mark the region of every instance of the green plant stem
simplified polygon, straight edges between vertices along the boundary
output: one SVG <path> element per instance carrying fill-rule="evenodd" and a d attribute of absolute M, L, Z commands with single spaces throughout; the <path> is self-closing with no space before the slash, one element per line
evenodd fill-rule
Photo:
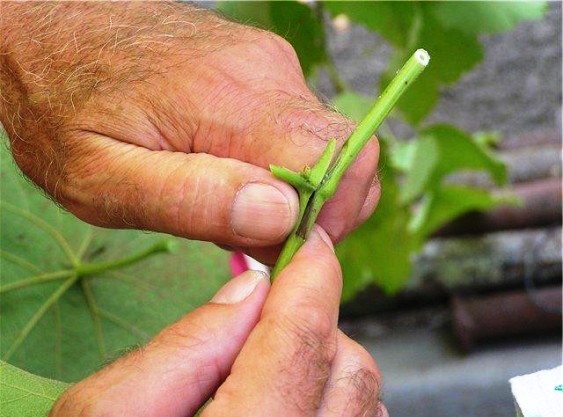
<path fill-rule="evenodd" d="M 298 225 L 288 239 L 272 272 L 273 280 L 279 273 L 291 260 L 293 256 L 306 240 L 313 226 L 324 203 L 333 196 L 343 175 L 390 112 L 400 97 L 422 72 L 428 63 L 429 57 L 426 51 L 418 49 L 409 59 L 377 100 L 368 114 L 360 123 L 345 143 L 333 165 L 327 171 L 317 188 L 311 195 L 301 217 Z M 279 178 L 287 180 L 282 173 Z"/>
<path fill-rule="evenodd" d="M 338 71 L 330 54 L 327 53 L 325 57 L 325 68 L 328 76 L 337 94 L 340 94 L 348 89 L 346 83 Z M 314 2 L 313 9 L 315 13 L 315 16 L 321 26 L 325 25 L 325 6 L 322 1 Z M 323 33 L 321 50 L 327 50 L 326 39 L 326 34 Z"/>
<path fill-rule="evenodd" d="M 128 266 L 137 262 L 154 254 L 164 252 L 170 252 L 173 246 L 173 242 L 167 240 L 163 240 L 140 252 L 121 259 L 111 261 L 94 263 L 82 263 L 76 267 L 75 272 L 80 278 L 88 276 L 100 274 L 112 270 Z"/>

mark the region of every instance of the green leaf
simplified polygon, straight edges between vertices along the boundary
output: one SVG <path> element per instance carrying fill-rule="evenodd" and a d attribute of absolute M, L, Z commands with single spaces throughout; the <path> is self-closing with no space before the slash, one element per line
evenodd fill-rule
<path fill-rule="evenodd" d="M 393 167 L 397 170 L 403 173 L 408 173 L 412 168 L 418 145 L 418 141 L 414 140 L 411 140 L 407 142 L 402 142 L 396 141 L 392 144 L 390 156 L 390 161 Z"/>
<path fill-rule="evenodd" d="M 305 76 L 311 75 L 316 67 L 325 63 L 327 58 L 325 42 L 325 34 L 323 22 L 316 16 L 314 11 L 310 6 L 294 1 L 224 1 L 217 4 L 217 9 L 234 19 L 246 24 L 252 24 L 273 32 L 283 37 L 291 43 L 297 54 Z"/>
<path fill-rule="evenodd" d="M 483 49 L 477 37 L 468 35 L 454 28 L 446 28 L 440 25 L 429 12 L 430 6 L 422 8 L 421 15 L 422 24 L 418 34 L 416 44 L 411 47 L 405 46 L 396 50 L 391 58 L 389 69 L 382 78 L 380 84 L 381 88 L 387 85 L 402 62 L 418 47 L 422 47 L 428 51 L 432 58 L 428 68 L 406 92 L 397 104 L 397 108 L 408 122 L 414 125 L 419 124 L 437 104 L 441 86 L 450 85 L 459 79 L 461 75 L 471 69 L 484 58 Z"/>
<path fill-rule="evenodd" d="M 416 237 L 419 242 L 450 221 L 466 213 L 473 211 L 485 211 L 500 205 L 510 203 L 514 203 L 515 199 L 508 197 L 501 197 L 493 195 L 490 191 L 459 185 L 445 185 L 431 192 L 425 197 L 421 206 L 411 221 L 409 228 Z"/>
<path fill-rule="evenodd" d="M 480 1 L 468 2 L 397 2 L 327 2 L 325 7 L 330 11 L 331 15 L 345 14 L 352 20 L 379 34 L 395 47 L 388 69 L 381 79 L 380 85 L 381 89 L 387 85 L 399 67 L 416 49 L 421 47 L 427 50 L 432 58 L 429 68 L 422 74 L 414 85 L 406 92 L 397 105 L 397 109 L 410 124 L 417 125 L 429 114 L 438 102 L 441 87 L 452 84 L 483 59 L 483 49 L 478 38 L 480 34 L 510 30 L 521 21 L 540 18 L 545 10 L 545 2 L 484 2 Z"/>
<path fill-rule="evenodd" d="M 447 28 L 456 28 L 470 35 L 476 35 L 482 33 L 492 33 L 505 32 L 511 30 L 521 21 L 538 19 L 542 17 L 546 9 L 547 3 L 543 1 L 514 1 L 510 2 L 502 1 L 486 1 L 464 2 L 460 1 L 458 2 L 437 2 L 431 6 L 432 13 L 440 23 L 443 26 Z"/>
<path fill-rule="evenodd" d="M 44 378 L 31 374 L 0 360 L 0 417 L 37 417 L 47 415 L 56 399 L 68 388 L 68 384 Z"/>
<path fill-rule="evenodd" d="M 399 185 L 396 177 L 388 162 L 389 158 L 385 144 L 381 142 L 381 167 L 380 176 L 381 186 L 383 190 L 376 213 L 339 245 L 337 249 L 337 253 L 342 266 L 344 275 L 343 302 L 349 301 L 357 292 L 370 284 L 377 284 L 388 293 L 394 293 L 402 287 L 410 276 L 411 268 L 410 256 L 413 248 L 414 241 L 412 235 L 407 228 L 410 216 L 410 209 L 399 202 Z"/>
<path fill-rule="evenodd" d="M 460 170 L 478 170 L 487 172 L 498 184 L 502 184 L 506 181 L 507 173 L 504 163 L 479 144 L 469 136 L 450 125 L 438 124 L 422 131 L 419 139 L 411 169 L 402 188 L 401 196 L 402 202 L 409 202 L 421 195 L 427 190 L 432 190 L 437 188 L 445 176 Z"/>
<path fill-rule="evenodd" d="M 494 131 L 480 131 L 472 133 L 472 136 L 475 142 L 481 146 L 486 149 L 492 149 L 499 145 L 502 139 L 500 132 Z"/>
<path fill-rule="evenodd" d="M 74 283 L 69 273 L 57 279 L 7 292 L 2 294 L 0 330 L 2 334 L 0 348 L 3 360 L 9 355 L 8 361 L 18 367 L 42 376 L 70 382 L 80 380 L 126 349 L 145 342 L 157 332 L 207 300 L 229 277 L 227 254 L 211 245 L 168 237 L 178 244 L 174 254 L 158 254 L 121 269 L 85 277 Z M 2 183 L 0 259 L 0 289 L 28 278 L 72 269 L 71 258 L 76 257 L 83 263 L 95 263 L 120 259 L 148 248 L 163 240 L 164 235 L 128 230 L 115 231 L 92 227 L 60 209 L 26 181 L 15 166 L 7 149 L 2 147 L 0 172 Z M 22 333 L 22 329 L 30 329 L 28 334 Z"/>
<path fill-rule="evenodd" d="M 325 3 L 325 7 L 333 17 L 344 14 L 351 20 L 362 25 L 372 31 L 379 33 L 384 37 L 392 44 L 396 46 L 402 47 L 408 43 L 410 31 L 416 19 L 417 9 L 417 5 L 412 2 L 399 2 L 381 1 L 373 2 L 351 1 L 330 1 Z"/>
<path fill-rule="evenodd" d="M 347 90 L 335 96 L 332 101 L 332 104 L 335 110 L 343 114 L 356 122 L 360 122 L 367 114 L 370 110 L 375 100 L 372 98 Z"/>

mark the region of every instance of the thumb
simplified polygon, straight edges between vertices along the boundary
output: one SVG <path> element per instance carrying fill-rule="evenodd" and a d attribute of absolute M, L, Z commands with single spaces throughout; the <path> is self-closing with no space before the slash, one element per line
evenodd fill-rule
<path fill-rule="evenodd" d="M 227 376 L 236 357 L 257 322 L 269 289 L 269 279 L 265 274 L 254 271 L 247 271 L 227 283 L 208 304 L 185 316 L 159 334 L 145 347 L 131 353 L 71 388 L 57 402 L 50 415 L 54 417 L 77 415 L 107 415 L 176 417 L 193 415 L 213 393 Z"/>
<path fill-rule="evenodd" d="M 102 227 L 137 228 L 163 232 L 183 237 L 239 247 L 268 246 L 282 242 L 294 226 L 298 213 L 298 196 L 291 186 L 274 178 L 268 170 L 234 159 L 218 157 L 203 153 L 190 153 L 151 150 L 117 141 L 104 136 L 89 134 L 88 139 L 81 142 L 82 149 L 73 164 L 67 163 L 68 174 L 63 184 L 59 184 L 57 199 L 82 220 Z"/>

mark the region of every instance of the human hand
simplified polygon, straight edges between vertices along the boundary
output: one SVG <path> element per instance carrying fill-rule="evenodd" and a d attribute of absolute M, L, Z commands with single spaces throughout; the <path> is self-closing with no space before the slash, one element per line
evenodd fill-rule
<path fill-rule="evenodd" d="M 337 329 L 338 310 L 342 283 L 340 269 L 328 237 L 322 229 L 315 227 L 307 243 L 301 248 L 292 261 L 280 274 L 270 289 L 268 277 L 258 272 L 248 271 L 232 280 L 216 294 L 211 302 L 189 314 L 163 331 L 144 347 L 127 355 L 69 389 L 57 402 L 51 413 L 51 417 L 83 416 L 187 417 L 192 415 L 213 395 L 202 416 L 293 416 L 388 416 L 385 408 L 378 400 L 380 377 L 373 359 L 364 349 Z"/>
<path fill-rule="evenodd" d="M 292 46 L 274 34 L 229 22 L 208 11 L 184 4 L 141 2 L 108 3 L 86 2 L 22 4 L 2 3 L 0 59 L 0 120 L 10 136 L 14 158 L 24 173 L 78 217 L 97 226 L 141 228 L 238 247 L 267 264 L 275 261 L 280 244 L 294 227 L 298 211 L 297 193 L 288 185 L 274 178 L 267 169 L 270 163 L 296 170 L 315 163 L 329 137 L 336 137 L 340 146 L 353 127 L 350 121 L 324 107 L 308 89 Z M 379 195 L 376 173 L 379 146 L 374 138 L 345 176 L 335 197 L 324 209 L 318 221 L 336 242 L 372 213 Z"/>

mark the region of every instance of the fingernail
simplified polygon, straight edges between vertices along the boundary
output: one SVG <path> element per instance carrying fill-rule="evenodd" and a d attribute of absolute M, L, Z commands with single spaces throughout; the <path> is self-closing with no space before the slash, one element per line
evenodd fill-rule
<path fill-rule="evenodd" d="M 260 282 L 268 279 L 267 274 L 257 271 L 248 271 L 234 278 L 221 288 L 211 300 L 212 303 L 221 304 L 234 304 L 242 301 L 252 294 L 254 290 Z"/>
<path fill-rule="evenodd" d="M 314 225 L 313 230 L 312 228 L 312 233 L 316 233 L 333 252 L 334 252 L 334 247 L 331 239 L 324 229 L 318 225 Z"/>
<path fill-rule="evenodd" d="M 241 189 L 236 194 L 232 210 L 231 226 L 234 233 L 240 236 L 262 240 L 269 240 L 274 241 L 280 239 L 288 234 L 293 226 L 295 220 L 296 214 L 289 199 L 279 190 L 275 187 L 270 185 L 259 183 L 248 183 Z"/>

